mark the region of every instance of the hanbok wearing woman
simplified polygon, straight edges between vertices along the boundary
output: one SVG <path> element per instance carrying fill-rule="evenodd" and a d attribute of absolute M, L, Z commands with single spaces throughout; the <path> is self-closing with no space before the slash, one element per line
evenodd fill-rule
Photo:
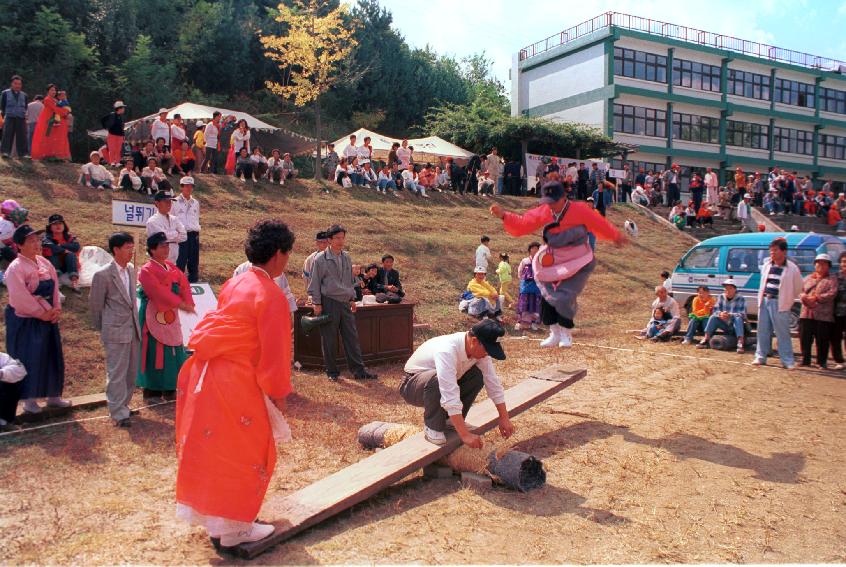
<path fill-rule="evenodd" d="M 19 385 L 19 398 L 26 400 L 41 398 L 59 398 L 63 390 L 65 369 L 61 337 L 58 323 L 53 323 L 39 319 L 45 312 L 60 306 L 58 278 L 55 269 L 47 259 L 41 256 L 35 256 L 35 262 L 20 253 L 5 272 L 5 283 L 8 289 L 9 303 L 5 309 L 6 351 L 11 357 L 20 361 L 27 371 L 27 375 Z"/>
<path fill-rule="evenodd" d="M 190 286 L 185 274 L 172 263 L 166 260 L 163 265 L 151 259 L 138 271 L 139 322 L 142 328 L 141 366 L 137 382 L 138 386 L 154 392 L 167 392 L 176 390 L 177 376 L 187 357 L 184 349 L 182 333 L 177 307 L 184 302 L 193 305 L 193 301 Z"/>
<path fill-rule="evenodd" d="M 531 258 L 526 256 L 520 263 L 518 268 L 519 286 L 519 293 L 516 311 L 518 323 L 522 325 L 534 325 L 540 321 L 540 313 L 541 299 L 540 290 L 535 281 Z"/>
<path fill-rule="evenodd" d="M 44 107 L 38 118 L 33 135 L 31 157 L 36 160 L 51 158 L 66 160 L 71 159 L 68 137 L 68 116 L 71 111 L 70 107 L 59 107 L 56 99 L 50 96 L 46 96 L 43 101 Z"/>
<path fill-rule="evenodd" d="M 524 236 L 543 228 L 543 245 L 532 260 L 532 270 L 541 295 L 541 322 L 550 326 L 551 335 L 541 346 L 569 346 L 573 343 L 568 329 L 574 328 L 574 321 L 577 311 L 577 299 L 583 290 L 596 264 L 590 240 L 591 233 L 599 239 L 621 242 L 626 238 L 608 221 L 585 203 L 567 200 L 565 188 L 559 182 L 547 183 L 542 189 L 543 195 L 540 205 L 521 214 L 505 211 L 502 216 L 504 229 L 513 236 Z M 551 206 L 563 202 L 563 206 L 556 214 Z"/>
<path fill-rule="evenodd" d="M 268 398 L 284 398 L 291 390 L 291 317 L 284 293 L 263 269 L 254 267 L 225 283 L 220 294 L 217 309 L 207 314 L 193 331 L 189 344 L 193 353 L 180 371 L 176 413 L 176 439 L 178 466 L 176 486 L 177 514 L 182 519 L 205 527 L 213 538 L 230 533 L 249 530 L 259 511 L 276 464 L 276 450 Z"/>

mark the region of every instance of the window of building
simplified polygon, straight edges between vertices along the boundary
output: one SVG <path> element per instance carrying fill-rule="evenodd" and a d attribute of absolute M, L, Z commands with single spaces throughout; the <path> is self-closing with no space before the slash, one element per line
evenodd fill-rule
<path fill-rule="evenodd" d="M 774 87 L 774 102 L 810 108 L 814 108 L 815 105 L 814 98 L 815 85 L 784 79 L 776 79 Z"/>
<path fill-rule="evenodd" d="M 769 76 L 732 69 L 728 69 L 728 76 L 727 93 L 748 98 L 753 98 L 763 100 L 770 100 L 771 81 Z"/>
<path fill-rule="evenodd" d="M 828 88 L 820 88 L 820 110 L 835 113 L 846 114 L 846 91 L 842 91 Z"/>
<path fill-rule="evenodd" d="M 789 128 L 775 127 L 773 133 L 775 151 L 806 155 L 813 155 L 813 132 L 793 129 Z"/>
<path fill-rule="evenodd" d="M 617 132 L 655 137 L 666 137 L 666 111 L 620 104 L 614 104 L 614 130 Z"/>
<path fill-rule="evenodd" d="M 618 158 L 611 159 L 611 165 L 612 169 L 623 169 L 624 163 L 628 163 L 631 171 L 632 171 L 636 177 L 640 172 L 642 168 L 645 175 L 652 171 L 654 175 L 665 169 L 666 165 L 662 163 L 629 160 L 625 162 Z"/>
<path fill-rule="evenodd" d="M 667 57 L 634 50 L 615 47 L 614 54 L 614 69 L 615 75 L 663 83 L 667 82 Z"/>
<path fill-rule="evenodd" d="M 673 59 L 673 84 L 678 86 L 708 91 L 720 92 L 720 79 L 721 71 L 720 67 L 686 60 Z"/>
<path fill-rule="evenodd" d="M 819 157 L 842 160 L 846 159 L 846 137 L 832 135 L 820 134 L 819 137 Z"/>
<path fill-rule="evenodd" d="M 679 113 L 673 113 L 673 138 L 679 140 L 707 143 L 715 144 L 719 144 L 719 130 L 720 122 L 719 118 L 715 118 Z"/>
<path fill-rule="evenodd" d="M 763 125 L 729 120 L 727 124 L 727 131 L 726 144 L 728 145 L 744 147 L 756 149 L 769 149 L 769 125 Z"/>

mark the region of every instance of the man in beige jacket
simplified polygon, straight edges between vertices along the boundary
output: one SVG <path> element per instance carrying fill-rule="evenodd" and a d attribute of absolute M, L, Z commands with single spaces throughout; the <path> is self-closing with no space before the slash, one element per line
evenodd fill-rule
<path fill-rule="evenodd" d="M 94 274 L 89 299 L 91 314 L 94 325 L 100 332 L 106 355 L 107 386 L 106 395 L 109 413 L 117 427 L 130 427 L 130 413 L 129 405 L 135 386 L 135 381 L 138 371 L 141 335 L 137 303 L 135 267 L 130 263 L 134 253 L 134 238 L 126 232 L 118 232 L 109 237 L 108 246 L 114 257 L 114 261 Z"/>

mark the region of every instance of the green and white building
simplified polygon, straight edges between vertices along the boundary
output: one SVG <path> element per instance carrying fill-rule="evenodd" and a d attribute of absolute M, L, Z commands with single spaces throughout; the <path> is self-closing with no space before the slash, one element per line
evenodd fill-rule
<path fill-rule="evenodd" d="M 846 63 L 835 60 L 640 17 L 608 12 L 525 48 L 513 56 L 511 72 L 511 114 L 543 117 L 557 121 L 579 122 L 599 128 L 618 142 L 639 147 L 628 158 L 636 171 L 639 166 L 657 170 L 678 162 L 686 178 L 692 168 L 712 167 L 725 178 L 738 167 L 749 173 L 775 166 L 813 177 L 819 183 L 828 179 L 846 182 Z"/>

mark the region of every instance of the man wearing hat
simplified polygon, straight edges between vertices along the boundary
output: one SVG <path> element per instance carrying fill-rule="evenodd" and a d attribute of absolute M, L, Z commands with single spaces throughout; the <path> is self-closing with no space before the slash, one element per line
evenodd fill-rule
<path fill-rule="evenodd" d="M 158 191 L 154 197 L 154 202 L 158 212 L 151 216 L 146 223 L 146 233 L 148 237 L 160 232 L 164 233 L 170 246 L 167 260 L 175 264 L 179 255 L 179 248 L 177 245 L 187 240 L 187 233 L 185 227 L 179 219 L 171 213 L 174 198 L 164 191 Z"/>
<path fill-rule="evenodd" d="M 787 258 L 787 239 L 778 236 L 769 244 L 770 258 L 765 261 L 761 269 L 760 285 L 757 298 L 758 310 L 757 343 L 756 355 L 752 364 L 758 366 L 765 365 L 772 348 L 772 335 L 776 335 L 780 361 L 787 370 L 794 370 L 795 364 L 790 327 L 792 318 L 791 311 L 804 285 L 799 267 Z"/>
<path fill-rule="evenodd" d="M 812 346 L 816 341 L 817 349 L 817 365 L 821 368 L 827 368 L 827 362 L 834 322 L 834 308 L 835 300 L 838 294 L 838 277 L 831 273 L 832 259 L 827 253 L 820 253 L 815 258 L 814 264 L 815 270 L 803 282 L 802 293 L 798 296 L 802 305 L 799 322 L 799 333 L 802 356 L 801 366 L 807 367 L 811 365 L 812 355 Z"/>
<path fill-rule="evenodd" d="M 315 241 L 316 250 L 313 252 L 305 259 L 303 269 L 303 277 L 305 280 L 305 288 L 309 288 L 314 261 L 318 254 L 322 253 L 330 244 L 325 231 L 321 231 L 316 234 Z M 311 299 L 309 296 L 309 303 L 311 303 Z"/>
<path fill-rule="evenodd" d="M 424 436 L 430 443 L 443 446 L 446 442 L 445 430 L 449 427 L 455 430 L 466 446 L 482 449 L 482 438 L 468 430 L 465 418 L 483 385 L 496 407 L 499 415 L 499 430 L 503 438 L 511 437 L 515 429 L 510 421 L 505 403 L 504 390 L 491 359 L 504 360 L 506 357 L 500 341 L 506 332 L 498 322 L 488 319 L 478 322 L 468 331 L 439 336 L 428 340 L 418 347 L 406 363 L 404 368 L 405 376 L 400 385 L 400 393 L 404 400 L 411 405 L 424 408 Z"/>
<path fill-rule="evenodd" d="M 741 232 L 757 232 L 757 225 L 752 216 L 752 207 L 751 203 L 752 195 L 749 193 L 744 193 L 742 201 L 738 203 L 737 210 L 737 218 L 742 222 Z"/>
<path fill-rule="evenodd" d="M 315 317 L 325 313 L 329 318 L 329 322 L 320 327 L 323 358 L 327 376 L 332 381 L 336 381 L 340 374 L 336 361 L 338 334 L 342 339 L 349 369 L 355 379 L 376 379 L 377 375 L 369 372 L 363 363 L 355 318 L 355 284 L 350 256 L 344 250 L 346 229 L 339 225 L 333 225 L 325 232 L 330 246 L 315 256 L 307 292 L 313 303 Z"/>
<path fill-rule="evenodd" d="M 703 349 L 709 348 L 711 339 L 717 330 L 721 330 L 728 334 L 732 334 L 737 337 L 737 353 L 741 354 L 745 351 L 744 344 L 744 326 L 747 316 L 745 298 L 737 292 L 737 282 L 732 278 L 728 278 L 723 283 L 724 293 L 720 295 L 712 313 L 706 325 L 703 339 L 697 344 L 696 348 Z"/>
<path fill-rule="evenodd" d="M 123 101 L 117 100 L 113 106 L 113 112 L 102 118 L 101 123 L 103 127 L 107 132 L 107 145 L 110 165 L 115 168 L 120 166 L 125 136 L 123 116 L 125 112 L 126 106 Z"/>
<path fill-rule="evenodd" d="M 151 126 L 151 138 L 154 143 L 160 138 L 164 139 L 166 145 L 170 147 L 171 132 L 170 125 L 167 120 L 168 109 L 164 108 L 159 108 L 158 117 L 154 120 Z"/>
<path fill-rule="evenodd" d="M 136 376 L 138 372 L 141 341 L 141 331 L 136 291 L 137 279 L 135 268 L 132 264 L 135 244 L 131 234 L 117 231 L 108 238 L 108 249 L 114 258 L 112 262 L 93 274 L 89 299 L 90 312 L 95 328 L 100 331 L 106 357 L 106 371 L 107 375 L 106 392 L 107 403 L 110 416 L 117 427 L 130 427 L 130 412 L 129 405 L 135 386 Z"/>
<path fill-rule="evenodd" d="M 200 204 L 192 195 L 195 180 L 190 176 L 185 176 L 180 179 L 180 194 L 174 201 L 172 208 L 172 215 L 179 219 L 186 231 L 186 240 L 179 243 L 176 265 L 182 271 L 186 271 L 189 283 L 196 283 L 199 278 L 198 271 L 200 247 Z"/>

